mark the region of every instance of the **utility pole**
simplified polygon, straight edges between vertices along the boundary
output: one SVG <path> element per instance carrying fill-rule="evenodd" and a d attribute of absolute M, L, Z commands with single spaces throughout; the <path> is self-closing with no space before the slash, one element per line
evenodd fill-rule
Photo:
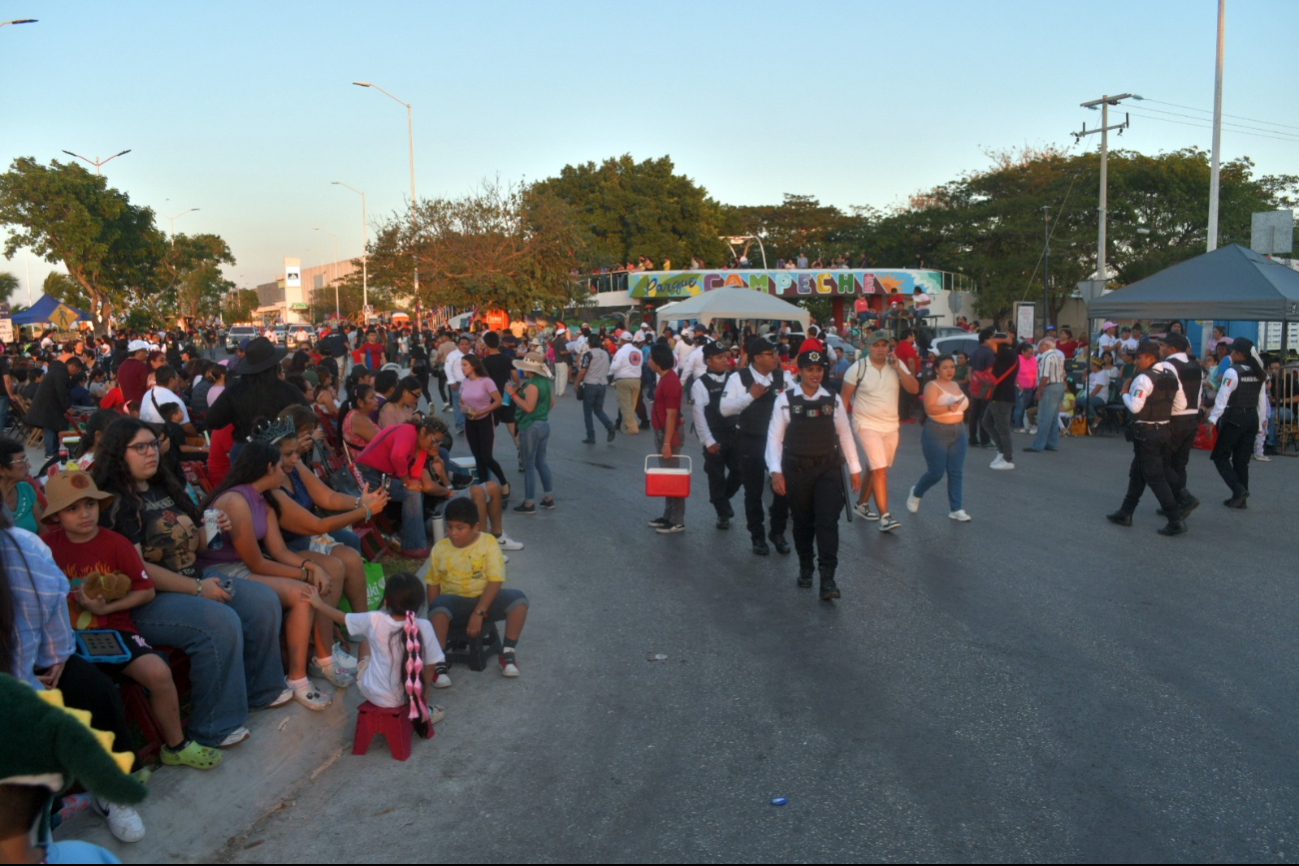
<path fill-rule="evenodd" d="M 1044 303 L 1043 318 L 1043 335 L 1047 336 L 1047 329 L 1050 324 L 1049 297 L 1049 228 L 1050 224 L 1049 207 L 1044 205 L 1041 209 L 1044 214 L 1044 252 L 1043 281 L 1043 299 Z"/>
<path fill-rule="evenodd" d="M 1107 178 L 1108 134 L 1109 130 L 1118 130 L 1120 134 L 1130 125 L 1130 119 L 1126 114 L 1124 123 L 1108 126 L 1108 106 L 1117 105 L 1124 99 L 1133 98 L 1133 94 L 1125 93 L 1117 96 L 1104 96 L 1098 100 L 1082 103 L 1081 107 L 1093 109 L 1100 105 L 1102 113 L 1102 123 L 1098 129 L 1087 130 L 1085 123 L 1081 132 L 1073 133 L 1076 141 L 1080 141 L 1083 137 L 1097 132 L 1101 133 L 1100 164 L 1100 172 L 1098 250 L 1097 278 L 1103 291 L 1107 278 L 1106 243 L 1107 208 Z"/>
<path fill-rule="evenodd" d="M 1207 251 L 1214 251 L 1218 244 L 1218 229 L 1220 178 L 1220 150 L 1222 111 L 1222 97 L 1225 17 L 1225 0 L 1218 0 L 1218 10 L 1216 56 L 1216 67 L 1212 140 L 1210 198 L 1209 207 L 1209 218 L 1207 234 Z"/>

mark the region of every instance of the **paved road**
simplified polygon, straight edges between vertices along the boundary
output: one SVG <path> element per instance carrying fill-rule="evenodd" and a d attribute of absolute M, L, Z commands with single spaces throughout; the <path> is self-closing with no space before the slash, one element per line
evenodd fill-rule
<path fill-rule="evenodd" d="M 1067 440 L 1057 455 L 1023 455 L 1015 472 L 989 472 L 990 451 L 972 453 L 966 486 L 971 525 L 949 522 L 941 488 L 891 537 L 860 521 L 844 528 L 843 601 L 829 606 L 794 588 L 794 561 L 752 557 L 743 530 L 715 531 L 697 472 L 684 535 L 658 537 L 644 523 L 660 512 L 644 497 L 640 466 L 649 436 L 583 447 L 579 414 L 570 398 L 557 410 L 551 452 L 560 509 L 507 521 L 507 530 L 529 545 L 512 559 L 509 580 L 533 598 L 532 617 L 520 649 L 522 680 L 457 669 L 455 688 L 435 695 L 449 713 L 433 742 L 418 742 L 408 763 L 394 762 L 381 744 L 364 757 L 345 756 L 302 790 L 293 806 L 266 818 L 225 855 L 238 862 L 809 861 L 1281 861 L 1298 859 L 1299 742 L 1292 716 L 1299 703 L 1292 486 L 1297 466 L 1284 458 L 1256 468 L 1250 511 L 1228 511 L 1218 504 L 1226 492 L 1201 451 L 1192 464 L 1192 487 L 1205 502 L 1186 537 L 1165 539 L 1148 500 L 1130 531 L 1108 525 L 1102 516 L 1119 504 L 1129 452 L 1121 439 Z M 898 503 L 922 469 L 916 428 L 906 428 L 894 480 Z M 498 452 L 515 467 L 508 441 Z"/>

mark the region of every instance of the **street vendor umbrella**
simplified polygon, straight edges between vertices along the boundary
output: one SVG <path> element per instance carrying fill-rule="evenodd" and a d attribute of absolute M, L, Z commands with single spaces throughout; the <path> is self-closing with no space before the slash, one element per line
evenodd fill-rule
<path fill-rule="evenodd" d="M 25 325 L 43 323 L 52 323 L 62 330 L 68 330 L 75 322 L 89 319 L 89 315 L 45 294 L 31 307 L 11 317 L 14 325 Z"/>
<path fill-rule="evenodd" d="M 807 310 L 763 292 L 745 288 L 722 288 L 705 292 L 661 309 L 656 314 L 659 326 L 668 321 L 696 320 L 708 325 L 715 319 L 797 321 L 806 329 L 811 318 Z"/>

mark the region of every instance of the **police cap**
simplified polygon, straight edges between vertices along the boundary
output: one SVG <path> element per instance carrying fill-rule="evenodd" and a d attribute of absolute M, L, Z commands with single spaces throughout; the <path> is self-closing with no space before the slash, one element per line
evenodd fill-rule
<path fill-rule="evenodd" d="M 705 360 L 716 356 L 728 354 L 728 350 L 722 346 L 719 342 L 710 342 L 703 347 L 702 353 Z"/>
<path fill-rule="evenodd" d="M 818 350 L 809 350 L 798 355 L 797 360 L 797 366 L 801 369 L 814 366 L 819 366 L 823 368 L 829 368 L 829 361 L 825 353 Z"/>
<path fill-rule="evenodd" d="M 1144 340 L 1138 345 L 1135 355 L 1146 355 L 1158 359 L 1160 355 L 1159 347 L 1157 343 L 1151 340 Z"/>
<path fill-rule="evenodd" d="M 1172 333 L 1165 336 L 1163 342 L 1177 352 L 1187 352 L 1190 348 L 1189 340 L 1183 334 Z"/>

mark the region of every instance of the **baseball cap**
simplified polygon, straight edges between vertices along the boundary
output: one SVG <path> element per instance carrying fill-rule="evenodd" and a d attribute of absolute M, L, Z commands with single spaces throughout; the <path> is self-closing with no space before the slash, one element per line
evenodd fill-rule
<path fill-rule="evenodd" d="M 1136 355 L 1143 355 L 1152 356 L 1158 358 L 1160 355 L 1158 344 L 1151 340 L 1143 340 L 1138 346 L 1136 350 Z"/>
<path fill-rule="evenodd" d="M 128 345 L 128 353 L 134 353 L 138 351 L 145 351 L 149 350 L 149 345 L 146 341 L 137 339 L 138 340 L 132 340 Z"/>
<path fill-rule="evenodd" d="M 1106 330 L 1117 327 L 1116 323 L 1112 321 L 1106 321 L 1102 326 L 1102 330 Z"/>
<path fill-rule="evenodd" d="M 620 336 L 619 340 L 623 341 L 628 342 L 633 340 L 633 336 L 630 332 L 624 331 Z"/>
<path fill-rule="evenodd" d="M 704 359 L 726 354 L 730 351 L 723 347 L 717 342 L 714 342 L 706 344 L 702 350 Z"/>
<path fill-rule="evenodd" d="M 874 344 L 882 341 L 887 342 L 892 338 L 887 331 L 881 329 L 873 332 L 869 337 L 868 344 Z"/>

